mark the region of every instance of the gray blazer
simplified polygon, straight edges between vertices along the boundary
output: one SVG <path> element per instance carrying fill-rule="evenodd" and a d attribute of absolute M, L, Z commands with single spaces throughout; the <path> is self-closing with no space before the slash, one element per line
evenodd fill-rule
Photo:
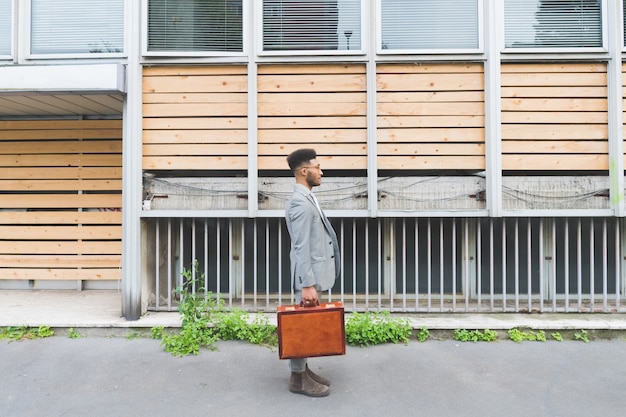
<path fill-rule="evenodd" d="M 340 273 L 340 253 L 336 234 L 326 216 L 320 213 L 308 189 L 302 185 L 296 183 L 292 196 L 287 202 L 285 215 L 286 223 L 291 239 L 291 245 L 290 256 L 292 281 L 294 290 L 301 291 L 305 287 L 314 286 L 319 292 L 331 289 Z"/>

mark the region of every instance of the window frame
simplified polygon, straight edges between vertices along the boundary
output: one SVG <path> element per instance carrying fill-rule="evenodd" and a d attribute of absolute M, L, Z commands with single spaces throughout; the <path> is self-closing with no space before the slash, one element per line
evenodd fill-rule
<path fill-rule="evenodd" d="M 501 53 L 510 54 L 528 54 L 528 53 L 545 55 L 544 54 L 566 53 L 570 54 L 587 53 L 604 53 L 608 52 L 608 32 L 607 0 L 600 0 L 601 13 L 600 16 L 602 28 L 601 29 L 601 35 L 602 45 L 593 47 L 539 47 L 517 48 L 506 47 L 505 4 L 506 0 L 503 0 L 500 5 L 500 10 L 497 16 L 500 16 L 502 39 Z"/>
<path fill-rule="evenodd" d="M 405 55 L 409 54 L 426 55 L 446 55 L 450 54 L 454 55 L 465 54 L 481 54 L 485 52 L 485 34 L 486 28 L 484 14 L 485 16 L 485 0 L 475 0 L 477 3 L 477 26 L 478 46 L 475 48 L 466 48 L 426 49 L 422 48 L 416 49 L 382 49 L 382 42 L 383 37 L 382 30 L 382 0 L 376 0 L 376 53 L 379 55 Z"/>
<path fill-rule="evenodd" d="M 360 23 L 359 21 L 361 42 L 358 49 L 342 50 L 304 50 L 293 49 L 277 51 L 272 51 L 264 50 L 263 39 L 264 34 L 263 17 L 263 12 L 264 0 L 254 1 L 254 10 L 257 29 L 256 32 L 256 49 L 259 56 L 275 57 L 286 56 L 294 57 L 309 56 L 316 56 L 320 57 L 327 56 L 362 56 L 366 54 L 364 46 L 370 42 L 370 38 L 367 34 L 365 29 L 369 27 L 367 24 L 367 17 L 369 14 L 367 7 L 367 2 L 363 1 L 359 1 Z"/>
<path fill-rule="evenodd" d="M 123 0 L 123 18 L 122 16 L 123 28 L 122 32 L 123 38 L 123 52 L 117 52 L 91 53 L 90 52 L 82 53 L 32 53 L 32 29 L 33 31 L 32 16 L 33 10 L 32 5 L 32 1 L 25 1 L 25 14 L 26 18 L 24 36 L 24 46 L 26 59 L 30 60 L 37 59 L 88 59 L 94 59 L 123 58 L 128 55 L 128 14 L 129 3 Z"/>
<path fill-rule="evenodd" d="M 15 33 L 17 25 L 16 24 L 16 5 L 14 0 L 9 0 L 10 13 L 9 24 L 9 37 L 10 35 L 9 44 L 9 49 L 8 54 L 4 54 L 0 53 L 0 61 L 13 61 L 15 58 Z"/>
<path fill-rule="evenodd" d="M 149 39 L 148 14 L 148 2 L 151 0 L 141 0 L 141 53 L 145 57 L 233 57 L 243 57 L 247 56 L 247 40 L 249 31 L 248 24 L 250 20 L 249 13 L 249 7 L 246 0 L 242 0 L 242 51 L 189 51 L 179 50 L 157 51 L 151 51 L 148 49 Z"/>

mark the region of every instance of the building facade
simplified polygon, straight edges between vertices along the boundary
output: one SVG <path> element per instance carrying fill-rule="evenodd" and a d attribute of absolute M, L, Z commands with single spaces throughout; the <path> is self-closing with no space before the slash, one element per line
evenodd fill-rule
<path fill-rule="evenodd" d="M 275 311 L 276 305 L 292 302 L 288 262 L 289 240 L 282 218 L 293 181 L 284 157 L 295 148 L 313 146 L 318 152 L 325 179 L 316 194 L 338 231 L 344 258 L 340 282 L 324 297 L 342 300 L 350 311 L 370 309 L 410 312 L 621 312 L 626 292 L 626 231 L 624 227 L 624 59 L 626 48 L 623 0 L 328 0 L 306 1 L 278 0 L 0 0 L 0 289 L 121 289 L 123 315 L 132 321 L 148 310 L 176 310 L 177 290 L 184 285 L 221 294 L 232 305 L 255 311 Z"/>

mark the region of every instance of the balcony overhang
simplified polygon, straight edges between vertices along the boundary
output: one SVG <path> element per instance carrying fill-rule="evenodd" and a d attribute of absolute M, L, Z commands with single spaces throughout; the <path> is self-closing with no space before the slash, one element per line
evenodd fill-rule
<path fill-rule="evenodd" d="M 121 116 L 125 91 L 125 67 L 121 64 L 76 64 L 74 65 L 38 65 L 26 66 L 22 65 L 0 66 L 0 118 L 6 119 L 14 117 L 20 118 L 37 117 L 98 117 Z"/>

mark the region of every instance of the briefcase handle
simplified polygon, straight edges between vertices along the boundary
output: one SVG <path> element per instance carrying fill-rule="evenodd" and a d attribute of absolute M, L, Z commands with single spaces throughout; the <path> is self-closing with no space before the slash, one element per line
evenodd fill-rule
<path fill-rule="evenodd" d="M 299 305 L 299 306 L 304 308 L 320 306 L 319 299 L 317 299 L 315 304 L 305 303 L 302 299 Z"/>

